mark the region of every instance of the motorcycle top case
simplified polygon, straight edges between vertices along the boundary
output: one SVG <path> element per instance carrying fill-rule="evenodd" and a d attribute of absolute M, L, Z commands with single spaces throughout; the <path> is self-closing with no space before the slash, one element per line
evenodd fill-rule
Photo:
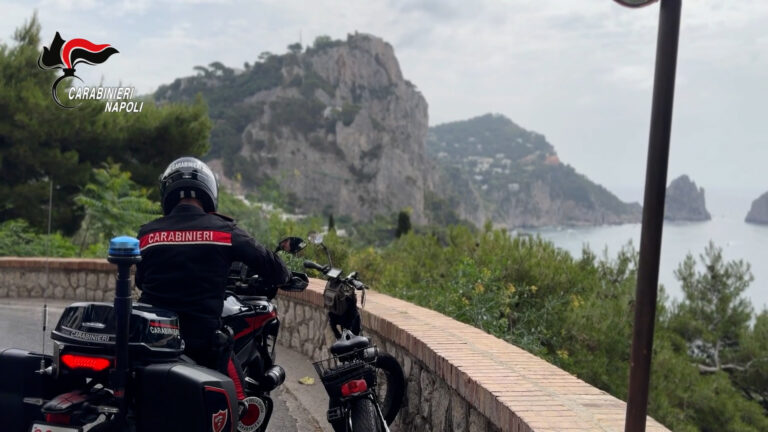
<path fill-rule="evenodd" d="M 139 358 L 151 359 L 176 358 L 183 352 L 183 342 L 180 334 L 178 318 L 174 312 L 140 303 L 133 305 L 129 331 L 129 343 L 131 352 Z M 72 304 L 65 309 L 56 327 L 51 336 L 54 341 L 99 350 L 114 348 L 116 329 L 116 315 L 112 303 L 82 302 Z"/>
<path fill-rule="evenodd" d="M 54 379 L 51 375 L 36 373 L 40 368 L 42 359 L 45 367 L 51 366 L 51 357 L 18 349 L 6 349 L 0 352 L 0 431 L 7 432 L 29 432 L 29 427 L 33 421 L 43 421 L 43 416 L 39 405 L 24 402 L 24 398 L 49 400 L 57 395 L 85 386 L 85 379 L 73 376 Z"/>
<path fill-rule="evenodd" d="M 164 432 L 173 431 L 196 432 L 235 432 L 238 421 L 238 404 L 234 385 L 230 378 L 216 371 L 196 365 L 179 362 L 150 364 L 136 369 L 135 391 L 137 431 L 146 432 Z"/>

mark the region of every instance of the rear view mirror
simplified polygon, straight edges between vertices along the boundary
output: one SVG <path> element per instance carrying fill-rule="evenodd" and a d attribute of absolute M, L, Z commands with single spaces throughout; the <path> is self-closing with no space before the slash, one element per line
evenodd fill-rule
<path fill-rule="evenodd" d="M 306 242 L 302 239 L 298 237 L 287 237 L 279 242 L 276 250 L 281 250 L 293 254 L 297 253 L 302 250 L 307 246 Z"/>
<path fill-rule="evenodd" d="M 324 235 L 320 233 L 313 232 L 309 232 L 308 237 L 309 241 L 314 244 L 319 245 L 323 243 Z"/>

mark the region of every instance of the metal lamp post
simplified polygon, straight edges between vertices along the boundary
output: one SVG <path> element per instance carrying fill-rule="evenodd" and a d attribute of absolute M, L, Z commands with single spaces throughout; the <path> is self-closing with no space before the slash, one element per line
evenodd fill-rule
<path fill-rule="evenodd" d="M 658 283 L 658 279 L 671 129 L 681 8 L 681 0 L 661 0 L 649 142 L 644 198 L 639 262 L 635 304 L 635 315 L 630 364 L 630 377 L 625 426 L 625 432 L 641 432 L 645 430 L 646 422 Z M 627 7 L 643 7 L 658 0 L 613 0 Z"/>

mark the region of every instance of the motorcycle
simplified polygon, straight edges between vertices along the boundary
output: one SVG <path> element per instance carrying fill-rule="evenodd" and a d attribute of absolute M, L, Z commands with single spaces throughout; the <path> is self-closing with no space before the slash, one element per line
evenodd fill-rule
<path fill-rule="evenodd" d="M 53 356 L 13 348 L 0 351 L 0 416 L 3 432 L 114 432 L 119 431 L 148 432 L 176 430 L 208 432 L 263 432 L 271 416 L 272 404 L 269 393 L 284 381 L 285 371 L 274 363 L 274 345 L 279 327 L 277 311 L 270 301 L 279 289 L 302 292 L 309 283 L 305 273 L 294 273 L 289 283 L 279 287 L 259 285 L 257 276 L 230 278 L 222 319 L 225 330 L 217 332 L 217 345 L 223 355 L 229 355 L 228 347 L 233 344 L 234 357 L 245 373 L 244 390 L 248 404 L 241 426 L 234 383 L 228 376 L 196 364 L 184 354 L 184 343 L 180 335 L 178 318 L 175 313 L 141 303 L 132 304 L 130 268 L 141 260 L 137 239 L 129 237 L 116 237 L 110 243 L 108 261 L 118 266 L 114 303 L 78 302 L 66 307 L 51 336 L 54 342 Z M 280 242 L 278 249 L 295 253 L 306 245 L 300 238 L 290 237 Z"/>
<path fill-rule="evenodd" d="M 406 384 L 402 367 L 393 356 L 379 349 L 366 337 L 362 335 L 362 325 L 357 304 L 356 291 L 362 292 L 362 302 L 364 306 L 366 285 L 358 279 L 358 272 L 352 272 L 345 277 L 342 276 L 342 269 L 333 267 L 330 252 L 323 242 L 322 235 L 310 233 L 309 240 L 325 250 L 329 262 L 325 266 L 305 259 L 304 268 L 318 270 L 328 279 L 323 295 L 331 329 L 337 340 L 330 347 L 331 357 L 313 364 L 329 396 L 329 406 L 327 417 L 335 432 L 388 432 L 400 409 L 405 391 Z"/>

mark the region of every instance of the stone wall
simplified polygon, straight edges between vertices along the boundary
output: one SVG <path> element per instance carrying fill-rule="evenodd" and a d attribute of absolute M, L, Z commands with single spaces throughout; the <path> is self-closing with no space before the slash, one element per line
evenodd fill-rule
<path fill-rule="evenodd" d="M 369 290 L 362 314 L 364 330 L 380 348 L 394 355 L 403 366 L 407 379 L 407 391 L 404 406 L 393 426 L 392 431 L 493 431 L 515 432 L 574 431 L 624 431 L 625 403 L 513 345 L 433 311 Z M 111 300 L 114 289 L 114 267 L 102 260 L 19 258 L 0 258 L 0 297 L 40 297 L 45 293 L 48 297 L 78 300 Z M 281 319 L 280 343 L 300 351 L 315 361 L 328 357 L 328 348 L 333 340 L 322 305 L 323 281 L 313 279 L 306 291 L 299 293 L 279 293 L 277 301 Z M 645 431 L 668 431 L 649 417 Z"/>
<path fill-rule="evenodd" d="M 394 355 L 403 366 L 408 381 L 405 406 L 392 427 L 392 431 L 431 431 L 435 432 L 470 431 L 540 432 L 545 431 L 624 431 L 625 403 L 513 345 L 436 312 L 369 290 L 362 314 L 364 330 L 380 348 Z M 323 280 L 311 280 L 309 288 L 303 293 L 281 293 L 278 299 L 281 322 L 280 342 L 302 352 L 314 360 L 328 357 L 328 348 L 333 340 L 322 305 Z M 668 431 L 663 426 L 649 417 L 645 431 Z"/>
<path fill-rule="evenodd" d="M 114 296 L 116 267 L 102 259 L 59 259 L 0 257 L 0 298 L 25 298 L 29 297 L 94 301 L 111 301 Z"/>
<path fill-rule="evenodd" d="M 449 431 L 462 432 L 499 431 L 500 429 L 492 424 L 466 400 L 439 378 L 423 363 L 399 346 L 380 334 L 366 329 L 365 334 L 371 338 L 379 348 L 393 355 L 403 367 L 407 382 L 407 391 L 402 408 L 394 424 L 390 426 L 391 432 L 408 431 Z M 336 340 L 326 323 L 326 315 L 323 309 L 299 300 L 292 296 L 281 293 L 277 300 L 281 321 L 279 340 L 280 344 L 301 352 L 314 361 L 329 358 L 329 347 Z"/>

